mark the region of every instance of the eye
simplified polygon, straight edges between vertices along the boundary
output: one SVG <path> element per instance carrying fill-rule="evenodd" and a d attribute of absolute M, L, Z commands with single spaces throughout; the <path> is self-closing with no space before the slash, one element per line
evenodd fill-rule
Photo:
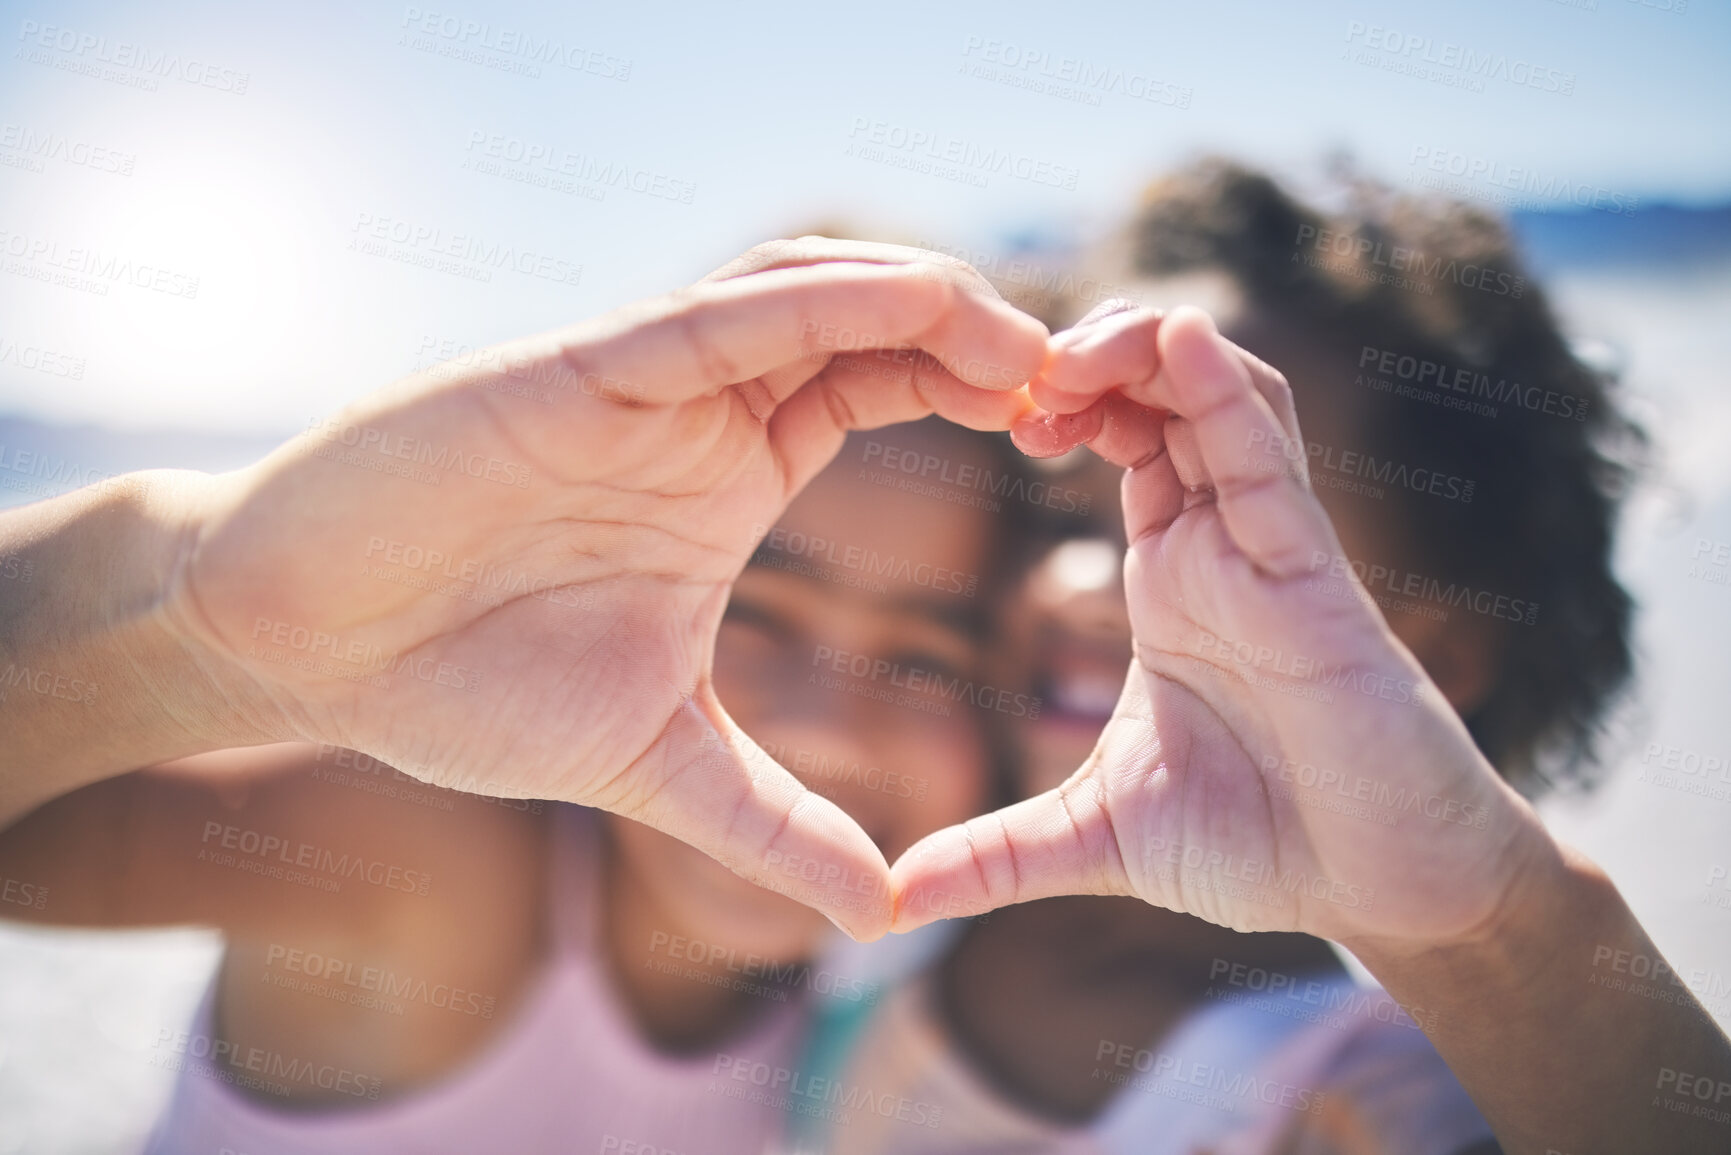
<path fill-rule="evenodd" d="M 724 623 L 755 628 L 769 634 L 780 636 L 792 632 L 780 616 L 766 606 L 735 596 L 727 605 L 722 618 Z"/>
<path fill-rule="evenodd" d="M 888 656 L 890 661 L 902 667 L 915 669 L 947 679 L 962 680 L 968 675 L 973 664 L 971 660 L 953 654 L 926 647 L 900 648 Z"/>

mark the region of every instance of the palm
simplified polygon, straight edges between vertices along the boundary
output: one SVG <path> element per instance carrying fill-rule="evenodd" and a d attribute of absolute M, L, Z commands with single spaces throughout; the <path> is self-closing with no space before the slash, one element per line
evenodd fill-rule
<path fill-rule="evenodd" d="M 779 249 L 744 275 L 508 347 L 484 369 L 401 382 L 306 433 L 229 481 L 227 506 L 210 513 L 182 568 L 180 616 L 257 691 L 267 732 L 361 748 L 429 781 L 500 795 L 561 798 L 613 810 L 688 841 L 764 883 L 767 860 L 842 861 L 846 878 L 885 872 L 882 857 L 845 814 L 799 786 L 728 721 L 709 684 L 714 638 L 734 577 L 791 498 L 839 448 L 846 432 L 939 412 L 974 425 L 1001 428 L 1028 405 L 1025 392 L 971 388 L 943 365 L 986 363 L 1027 379 L 1045 351 L 1043 328 L 1000 303 L 961 293 L 918 271 L 909 251 L 877 246 L 848 264 Z M 421 447 L 437 459 L 449 447 L 469 465 L 428 481 L 378 472 Z M 862 365 L 819 339 L 831 324 L 897 354 Z M 514 378 L 553 394 L 552 405 L 511 395 Z M 843 920 L 871 932 L 888 911 L 867 913 Z M 796 881 L 789 891 L 821 905 L 825 895 Z"/>
<path fill-rule="evenodd" d="M 1339 540 L 1301 477 L 1260 470 L 1244 453 L 1248 429 L 1297 438 L 1289 397 L 1273 372 L 1219 345 L 1205 319 L 1132 317 L 1112 341 L 1090 335 L 1069 365 L 1048 367 L 1049 378 L 1079 377 L 1094 391 L 1121 384 L 1090 436 L 1097 450 L 1126 465 L 1127 593 L 1136 651 L 1123 695 L 1092 756 L 1063 787 L 999 813 L 932 836 L 894 868 L 902 888 L 953 892 L 952 908 L 973 909 L 1063 893 L 1127 893 L 1234 928 L 1301 930 L 1342 940 L 1365 934 L 1426 937 L 1461 933 L 1491 914 L 1513 870 L 1499 851 L 1530 816 L 1478 755 L 1460 722 L 1351 579 L 1337 585 L 1311 578 L 1315 558 L 1339 556 Z"/>
<path fill-rule="evenodd" d="M 353 468 L 291 451 L 262 477 L 245 513 L 203 542 L 189 575 L 200 604 L 253 676 L 287 691 L 304 725 L 332 741 L 385 753 L 406 769 L 455 786 L 492 786 L 535 797 L 592 798 L 609 773 L 640 758 L 705 681 L 710 645 L 730 585 L 760 533 L 790 497 L 793 481 L 765 431 L 730 391 L 663 408 L 632 409 L 580 395 L 581 413 L 569 425 L 511 428 L 482 419 L 487 393 L 470 389 L 431 398 L 416 427 L 466 432 L 416 435 L 527 470 L 528 489 L 443 476 L 439 485 L 386 485 L 366 504 L 337 498 Z M 299 507 L 339 511 L 296 533 L 282 532 Z M 680 428 L 697 431 L 685 453 L 665 453 Z M 315 659 L 315 669 L 297 669 L 288 658 Z M 316 433 L 301 440 L 316 449 L 326 442 Z"/>
<path fill-rule="evenodd" d="M 1495 893 L 1494 877 L 1463 877 L 1457 865 L 1491 863 L 1477 816 L 1488 813 L 1497 782 L 1470 759 L 1365 757 L 1365 751 L 1450 751 L 1457 746 L 1446 705 L 1369 605 L 1262 575 L 1230 540 L 1214 503 L 1201 501 L 1140 542 L 1126 566 L 1136 653 L 1123 698 L 1089 771 L 1099 780 L 1130 890 L 1144 899 L 1243 930 L 1302 929 L 1340 939 L 1366 931 L 1406 934 L 1459 930 L 1483 916 L 1482 901 Z M 1151 492 L 1182 492 L 1175 478 L 1136 478 L 1126 489 L 1131 502 L 1145 502 Z M 1130 507 L 1129 517 L 1146 517 L 1150 510 Z M 1256 639 L 1249 651 L 1235 642 Z"/>

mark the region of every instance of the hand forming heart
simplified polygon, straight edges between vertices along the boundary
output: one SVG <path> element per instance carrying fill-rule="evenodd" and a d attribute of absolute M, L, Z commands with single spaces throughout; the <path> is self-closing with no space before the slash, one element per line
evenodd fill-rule
<path fill-rule="evenodd" d="M 261 737 L 329 741 L 363 750 L 434 783 L 587 803 L 640 821 L 697 846 L 743 876 L 812 904 L 860 938 L 949 914 L 1064 892 L 1128 893 L 1242 928 L 1280 926 L 1334 936 L 1458 934 L 1495 909 L 1533 819 L 1475 752 L 1463 728 L 1365 599 L 1320 590 L 1309 575 L 1340 549 L 1301 472 L 1258 470 L 1247 437 L 1297 438 L 1291 399 L 1278 375 L 1219 338 L 1201 314 L 1120 313 L 1046 343 L 1043 327 L 1004 304 L 968 266 L 913 249 L 810 239 L 761 247 L 692 288 L 386 388 L 210 488 L 188 527 L 166 616 L 184 645 Z M 776 764 L 727 718 L 710 681 L 717 623 L 759 533 L 838 450 L 844 434 L 933 413 L 978 428 L 1010 428 L 1036 449 L 1083 441 L 1123 465 L 1131 553 L 1127 576 L 1137 656 L 1118 709 L 1091 760 L 1058 791 L 930 836 L 890 868 L 859 826 Z M 1382 829 L 1275 795 L 1269 769 L 1294 761 L 1361 774 L 1386 759 L 1388 787 L 1467 806 L 1482 827 L 1412 819 Z M 791 885 L 770 862 L 823 861 L 836 869 Z M 877 879 L 876 891 L 826 881 Z"/>
<path fill-rule="evenodd" d="M 894 864 L 899 930 L 931 921 L 933 911 L 961 914 L 1063 893 L 1126 894 L 1242 930 L 1299 930 L 1348 942 L 1369 937 L 1411 943 L 1454 941 L 1482 929 L 1500 912 L 1526 861 L 1549 844 L 1531 811 L 1480 756 L 1462 724 L 1344 565 L 1336 533 L 1310 488 L 1301 452 L 1288 456 L 1280 447 L 1302 445 L 1290 390 L 1280 374 L 1221 337 L 1201 312 L 1125 309 L 1061 334 L 1031 395 L 1051 412 L 1070 415 L 1068 435 L 1026 418 L 1015 432 L 1026 449 L 1051 454 L 1085 438 L 1100 455 L 1128 467 L 1122 492 L 1129 549 L 1125 577 L 1135 654 L 1121 698 L 1091 757 L 1068 781 L 1048 793 L 926 837 Z M 1351 793 L 1327 792 L 1310 789 L 1318 780 L 1349 783 Z"/>
<path fill-rule="evenodd" d="M 814 239 L 763 246 L 694 287 L 406 380 L 370 396 L 239 473 L 216 479 L 188 530 L 168 611 L 177 636 L 223 693 L 215 709 L 248 716 L 257 741 L 292 738 L 352 746 L 433 783 L 494 794 L 572 800 L 630 817 L 694 845 L 744 876 L 814 905 L 860 937 L 877 937 L 890 923 L 888 868 L 879 850 L 843 810 L 802 786 L 737 729 L 718 702 L 710 679 L 716 633 L 731 587 L 768 524 L 839 449 L 846 432 L 939 414 L 972 427 L 1003 429 L 1032 406 L 1023 387 L 1047 354 L 1045 327 L 999 301 L 976 272 L 930 252 Z M 773 862 L 826 862 L 856 888 L 787 878 Z"/>

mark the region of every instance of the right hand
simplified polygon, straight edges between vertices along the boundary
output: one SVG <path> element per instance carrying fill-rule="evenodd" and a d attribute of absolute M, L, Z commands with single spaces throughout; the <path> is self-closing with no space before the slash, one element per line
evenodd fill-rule
<path fill-rule="evenodd" d="M 1005 429 L 1032 407 L 1024 386 L 1047 354 L 1045 328 L 997 299 L 972 269 L 917 250 L 810 239 L 761 247 L 702 283 L 380 389 L 240 472 L 215 478 L 190 525 L 169 603 L 170 620 L 263 734 L 352 746 L 437 785 L 584 803 L 634 819 L 694 845 L 745 877 L 814 905 L 856 936 L 876 937 L 890 920 L 888 870 L 877 847 L 838 807 L 805 789 L 731 723 L 710 684 L 715 635 L 735 577 L 794 495 L 838 452 L 846 432 L 938 414 L 976 428 Z M 774 868 L 792 862 L 824 864 L 815 882 Z M 438 468 L 458 453 L 467 468 Z"/>

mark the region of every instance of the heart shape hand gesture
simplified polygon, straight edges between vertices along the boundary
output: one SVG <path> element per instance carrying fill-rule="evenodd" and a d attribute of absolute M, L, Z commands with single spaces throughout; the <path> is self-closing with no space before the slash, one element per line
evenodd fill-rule
<path fill-rule="evenodd" d="M 1301 470 L 1261 470 L 1247 446 L 1299 437 L 1290 395 L 1278 374 L 1221 339 L 1201 313 L 1120 312 L 1052 340 L 965 265 L 916 250 L 810 238 L 761 247 L 691 288 L 397 383 L 308 431 L 251 468 L 215 480 L 186 526 L 164 619 L 258 741 L 298 737 L 356 747 L 436 784 L 585 803 L 638 820 L 696 846 L 745 877 L 814 905 L 858 937 L 1045 895 L 1127 893 L 1231 926 L 1418 939 L 1467 933 L 1497 911 L 1538 823 L 1476 752 L 1465 730 L 1350 576 L 1327 589 L 1313 575 L 1340 547 Z M 838 450 L 845 434 L 935 413 L 975 428 L 1015 428 L 1022 443 L 1051 450 L 1082 440 L 1127 469 L 1123 494 L 1131 548 L 1126 578 L 1137 652 L 1122 698 L 1091 759 L 1059 790 L 929 836 L 890 867 L 858 825 L 771 760 L 727 718 L 710 681 L 716 632 L 732 586 L 763 530 Z M 1422 806 L 1382 827 L 1276 789 L 1276 769 L 1296 763 L 1361 778 Z M 771 862 L 824 861 L 838 878 L 879 880 L 877 892 L 782 876 Z M 1428 818 L 1432 798 L 1468 823 Z M 201 720 L 179 709 L 173 721 L 194 732 Z"/>
<path fill-rule="evenodd" d="M 1301 440 L 1290 390 L 1280 374 L 1218 335 L 1206 314 L 1123 308 L 1060 335 L 1031 395 L 1049 411 L 1067 415 L 1068 436 L 1025 419 L 1018 439 L 1034 452 L 1058 452 L 1085 438 L 1103 457 L 1128 467 L 1122 489 L 1129 552 L 1124 572 L 1135 655 L 1120 699 L 1091 756 L 1066 782 L 1045 794 L 926 837 L 894 864 L 899 930 L 952 914 L 1061 894 L 1125 894 L 1241 930 L 1296 930 L 1347 942 L 1373 937 L 1405 943 L 1453 941 L 1483 929 L 1502 911 L 1527 859 L 1549 843 L 1533 814 L 1480 755 L 1461 722 L 1340 559 L 1342 548 L 1305 472 Z"/>

